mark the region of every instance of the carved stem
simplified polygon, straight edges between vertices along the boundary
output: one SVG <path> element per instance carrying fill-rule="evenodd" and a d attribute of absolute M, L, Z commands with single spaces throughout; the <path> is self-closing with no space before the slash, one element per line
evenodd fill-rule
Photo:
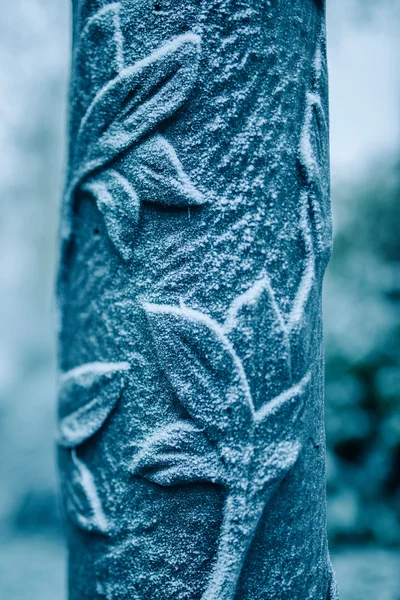
<path fill-rule="evenodd" d="M 210 580 L 201 600 L 233 600 L 235 595 L 243 565 L 265 505 L 262 498 L 250 497 L 240 492 L 230 492 L 227 497 L 225 504 L 224 517 L 219 540 L 217 555 Z"/>

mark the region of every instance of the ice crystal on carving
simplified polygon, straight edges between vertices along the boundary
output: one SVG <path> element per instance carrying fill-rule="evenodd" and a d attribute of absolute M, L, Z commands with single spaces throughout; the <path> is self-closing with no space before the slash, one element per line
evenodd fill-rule
<path fill-rule="evenodd" d="M 85 97 L 77 100 L 85 110 L 74 143 L 74 150 L 66 194 L 63 237 L 67 240 L 70 234 L 73 200 L 77 190 L 81 189 L 93 195 L 104 217 L 109 237 L 124 260 L 131 258 L 135 226 L 138 221 L 140 203 L 147 202 L 178 206 L 199 206 L 207 201 L 190 180 L 170 143 L 162 135 L 154 133 L 156 126 L 169 117 L 186 101 L 196 81 L 201 38 L 192 33 L 180 35 L 156 50 L 149 56 L 130 66 L 125 66 L 122 36 L 119 19 L 120 3 L 113 3 L 98 12 L 86 25 L 78 45 L 77 68 L 80 72 L 81 90 L 96 92 L 89 105 L 85 106 Z M 93 48 L 99 35 L 106 39 L 104 57 Z M 96 54 L 97 62 L 85 61 L 85 53 Z"/>
<path fill-rule="evenodd" d="M 95 362 L 79 366 L 62 375 L 59 396 L 59 445 L 65 449 L 64 467 L 68 472 L 65 478 L 66 486 L 65 494 L 67 511 L 72 520 L 84 529 L 100 531 L 104 533 L 108 532 L 109 527 L 101 505 L 101 501 L 97 493 L 95 481 L 88 467 L 78 456 L 79 446 L 89 439 L 100 429 L 115 407 L 120 397 L 125 383 L 124 374 L 130 367 L 129 363 L 107 363 Z"/>
<path fill-rule="evenodd" d="M 222 528 L 215 562 L 202 600 L 233 600 L 244 560 L 265 506 L 299 456 L 304 438 L 303 414 L 311 373 L 307 372 L 299 382 L 293 383 L 272 399 L 268 398 L 262 370 L 259 374 L 260 385 L 258 391 L 251 388 L 243 361 L 236 352 L 235 347 L 247 347 L 255 335 L 251 324 L 254 310 L 273 323 L 273 328 L 263 328 L 260 342 L 265 355 L 269 346 L 278 343 L 277 368 L 286 371 L 282 381 L 291 381 L 291 342 L 303 314 L 314 280 L 314 258 L 307 218 L 307 206 L 303 205 L 302 224 L 306 253 L 306 259 L 303 277 L 289 315 L 283 315 L 276 302 L 268 275 L 264 273 L 247 291 L 233 301 L 222 325 L 201 311 L 191 309 L 185 305 L 175 306 L 145 303 L 144 307 L 148 316 L 159 361 L 177 397 L 193 421 L 181 420 L 171 424 L 168 428 L 156 431 L 146 440 L 131 466 L 133 473 L 159 485 L 167 486 L 206 481 L 222 485 L 226 491 Z M 257 392 L 263 401 L 260 408 L 255 407 L 253 394 Z M 257 353 L 250 343 L 253 359 Z M 272 364 L 266 359 L 267 368 Z"/>

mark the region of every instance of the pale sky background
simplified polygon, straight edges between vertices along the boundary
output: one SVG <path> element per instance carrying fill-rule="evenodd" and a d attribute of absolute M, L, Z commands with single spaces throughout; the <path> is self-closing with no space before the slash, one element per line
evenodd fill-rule
<path fill-rule="evenodd" d="M 334 184 L 343 179 L 352 179 L 359 176 L 368 169 L 375 158 L 380 158 L 385 154 L 392 155 L 399 149 L 400 131 L 400 35 L 400 3 L 381 0 L 377 0 L 368 17 L 362 14 L 362 8 L 355 9 L 355 0 L 331 0 L 328 4 L 328 51 L 330 81 L 331 149 L 332 180 Z M 366 4 L 369 0 L 359 0 Z"/>

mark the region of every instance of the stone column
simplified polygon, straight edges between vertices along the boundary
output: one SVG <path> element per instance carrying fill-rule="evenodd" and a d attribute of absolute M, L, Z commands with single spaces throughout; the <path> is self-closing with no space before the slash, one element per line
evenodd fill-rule
<path fill-rule="evenodd" d="M 109 3 L 99 0 L 76 0 L 73 5 L 73 53 L 70 102 L 69 165 L 61 221 L 61 254 L 58 285 L 60 335 L 59 460 L 69 548 L 69 600 L 101 600 L 321 600 L 337 598 L 326 542 L 321 284 L 331 247 L 325 14 L 322 0 L 125 0 Z"/>

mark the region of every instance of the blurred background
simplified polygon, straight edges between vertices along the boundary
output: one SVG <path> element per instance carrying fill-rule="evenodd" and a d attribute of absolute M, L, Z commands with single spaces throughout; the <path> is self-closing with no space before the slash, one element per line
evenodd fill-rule
<path fill-rule="evenodd" d="M 400 144 L 399 101 L 400 81 L 399 0 L 331 0 L 328 4 L 328 31 L 331 95 L 332 197 L 336 244 L 326 278 L 324 305 L 326 358 L 327 485 L 330 544 L 343 600 L 400 600 Z M 0 93 L 0 196 L 0 598 L 6 600 L 65 600 L 65 555 L 57 501 L 57 486 L 53 442 L 55 415 L 55 327 L 53 294 L 59 200 L 61 195 L 65 146 L 66 98 L 70 48 L 70 0 L 0 0 Z"/>

